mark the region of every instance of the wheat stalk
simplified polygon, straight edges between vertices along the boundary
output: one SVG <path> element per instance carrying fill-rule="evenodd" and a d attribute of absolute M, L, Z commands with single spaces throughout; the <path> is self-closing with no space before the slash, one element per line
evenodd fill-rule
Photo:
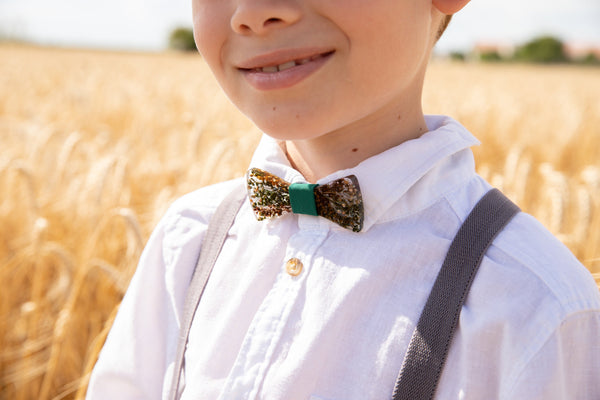
<path fill-rule="evenodd" d="M 16 177 L 20 177 L 21 182 L 24 184 L 26 191 L 27 202 L 29 206 L 29 215 L 36 216 L 39 214 L 39 205 L 37 199 L 37 193 L 34 172 L 23 160 L 16 160 L 10 163 L 10 168 L 15 172 L 13 175 L 13 179 L 9 181 L 8 187 L 13 188 L 18 187 L 18 181 Z M 24 204 L 19 202 L 15 207 L 22 207 Z"/>
<path fill-rule="evenodd" d="M 82 143 L 82 135 L 78 132 L 72 132 L 67 138 L 64 142 L 57 157 L 57 162 L 55 175 L 54 184 L 59 184 L 63 180 L 65 176 L 65 172 L 69 165 L 76 147 Z"/>

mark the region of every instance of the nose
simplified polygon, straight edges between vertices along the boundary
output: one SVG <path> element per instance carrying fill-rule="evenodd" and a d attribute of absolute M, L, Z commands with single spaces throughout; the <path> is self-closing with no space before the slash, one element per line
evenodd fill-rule
<path fill-rule="evenodd" d="M 301 8 L 296 0 L 238 0 L 236 9 L 231 18 L 231 27 L 237 33 L 248 35 L 250 34 L 263 35 L 275 29 L 294 24 L 301 18 Z"/>

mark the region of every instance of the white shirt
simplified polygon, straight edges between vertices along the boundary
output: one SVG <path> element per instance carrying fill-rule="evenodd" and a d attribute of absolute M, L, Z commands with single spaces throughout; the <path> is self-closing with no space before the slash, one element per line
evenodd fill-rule
<path fill-rule="evenodd" d="M 364 228 L 356 234 L 320 217 L 289 214 L 270 221 L 257 222 L 247 201 L 239 212 L 211 276 L 192 325 L 186 354 L 183 399 L 355 400 L 390 399 L 411 335 L 452 239 L 474 205 L 491 187 L 475 173 L 470 147 L 478 142 L 461 125 L 447 117 L 426 117 L 430 132 L 368 159 L 353 168 L 333 173 L 319 184 L 354 173 L 361 186 L 365 210 Z M 489 248 L 465 303 L 435 399 L 600 399 L 600 294 L 590 274 L 561 243 L 529 215 L 519 213 Z M 87 399 L 165 399 L 169 390 L 184 299 L 209 220 L 218 204 L 237 182 L 227 182 L 200 189 L 175 202 L 152 234 L 91 378 Z M 302 176 L 290 166 L 277 141 L 265 136 L 257 148 L 251 166 L 270 171 L 290 182 L 303 182 Z M 286 272 L 286 261 L 297 257 L 304 267 L 296 277 Z"/>

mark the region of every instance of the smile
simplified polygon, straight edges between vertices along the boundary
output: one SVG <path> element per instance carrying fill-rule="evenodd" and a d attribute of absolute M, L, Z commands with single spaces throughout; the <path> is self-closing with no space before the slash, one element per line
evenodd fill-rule
<path fill-rule="evenodd" d="M 326 57 L 333 52 L 327 52 L 329 53 L 319 54 L 309 57 L 296 60 L 292 60 L 278 65 L 273 65 L 248 69 L 243 69 L 245 70 L 254 72 L 271 73 L 280 72 L 298 66 L 303 65 L 316 60 L 320 58 Z"/>
<path fill-rule="evenodd" d="M 290 52 L 279 52 L 257 57 L 250 61 L 237 67 L 249 84 L 256 89 L 262 91 L 266 91 L 289 88 L 301 82 L 317 72 L 330 60 L 335 52 L 334 50 L 323 52 L 306 51 L 294 54 L 290 54 Z"/>

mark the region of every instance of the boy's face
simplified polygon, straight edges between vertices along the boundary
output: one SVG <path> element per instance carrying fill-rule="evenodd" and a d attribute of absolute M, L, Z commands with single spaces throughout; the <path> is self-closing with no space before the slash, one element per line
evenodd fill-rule
<path fill-rule="evenodd" d="M 198 48 L 222 87 L 235 105 L 269 135 L 279 139 L 292 140 L 310 139 L 349 127 L 361 120 L 369 122 L 369 126 L 376 126 L 379 118 L 399 115 L 404 110 L 420 106 L 422 80 L 437 28 L 443 16 L 428 0 L 193 0 L 194 31 Z"/>

